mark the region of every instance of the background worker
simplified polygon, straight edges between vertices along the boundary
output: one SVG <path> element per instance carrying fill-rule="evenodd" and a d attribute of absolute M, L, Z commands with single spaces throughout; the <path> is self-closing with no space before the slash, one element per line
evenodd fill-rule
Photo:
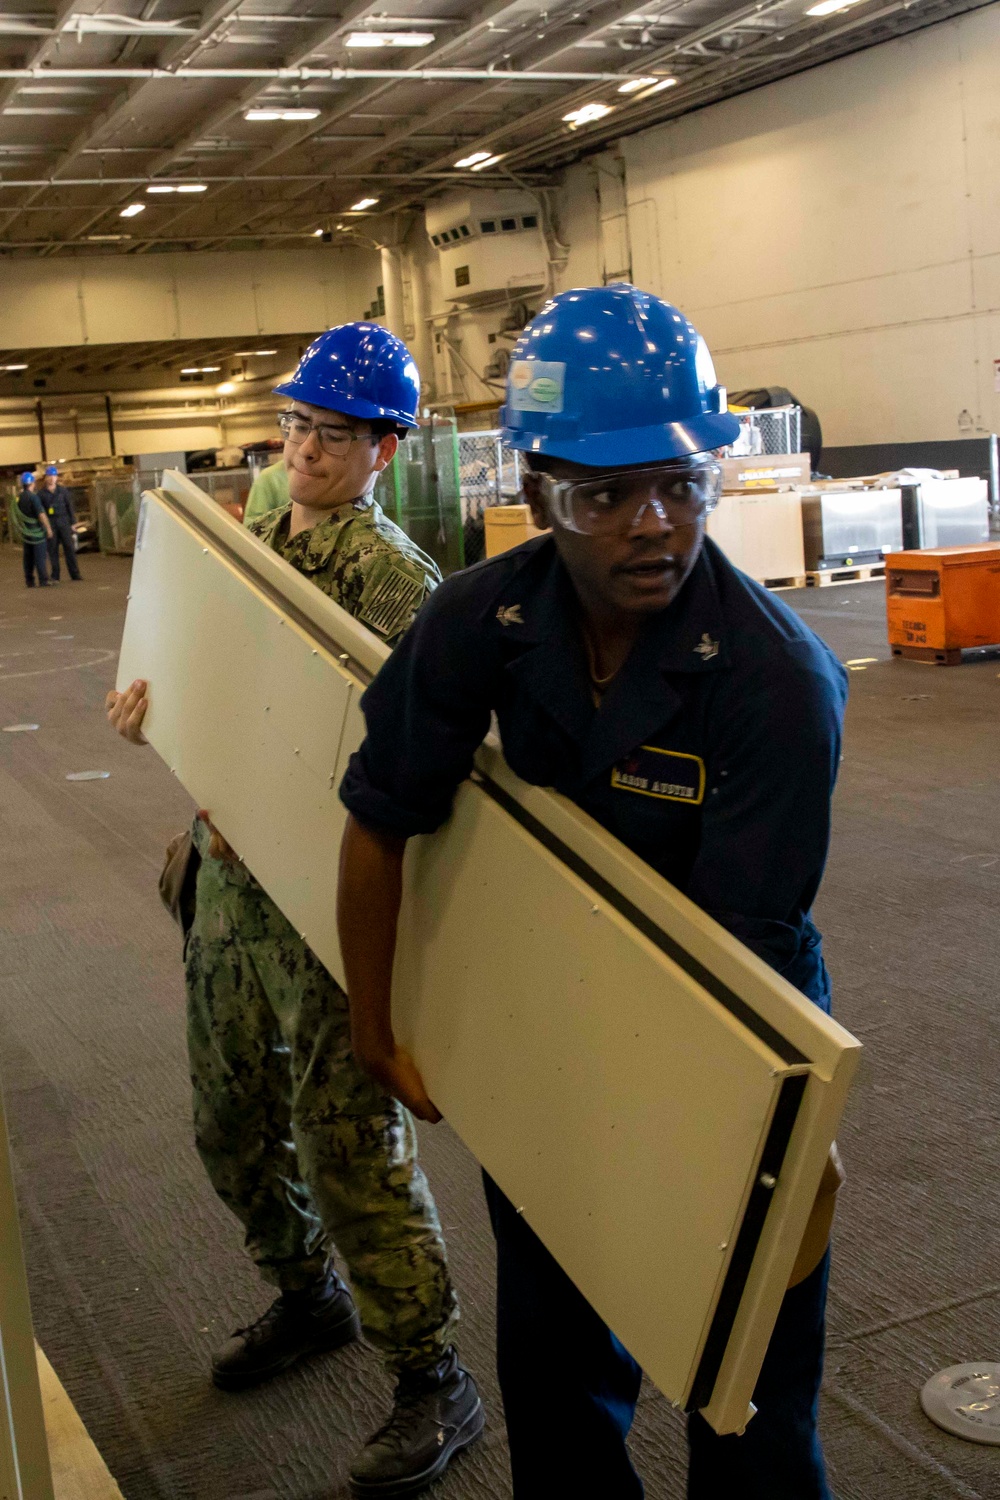
<path fill-rule="evenodd" d="M 77 561 L 73 530 L 76 520 L 75 509 L 71 492 L 59 482 L 58 469 L 54 464 L 46 468 L 42 483 L 41 498 L 45 506 L 51 529 L 48 544 L 52 581 L 58 583 L 60 579 L 59 549 L 61 544 L 71 580 L 82 581 Z"/>
<path fill-rule="evenodd" d="M 34 489 L 34 475 L 28 470 L 20 475 L 21 490 L 18 499 L 19 524 L 22 541 L 23 567 L 26 587 L 35 587 L 35 573 L 40 587 L 49 587 L 47 565 L 47 542 L 51 539 L 52 529 L 44 505 Z"/>
<path fill-rule="evenodd" d="M 204 816 L 195 822 L 194 839 L 199 855 L 194 916 L 184 952 L 197 1146 L 215 1189 L 246 1227 L 246 1245 L 265 1281 L 279 1287 L 281 1296 L 259 1320 L 236 1333 L 213 1361 L 213 1379 L 222 1389 L 237 1390 L 269 1378 L 309 1354 L 347 1343 L 363 1328 L 398 1378 L 393 1413 L 351 1466 L 351 1483 L 359 1496 L 413 1495 L 433 1481 L 484 1426 L 475 1383 L 459 1363 L 453 1341 L 458 1312 L 435 1203 L 419 1165 L 413 1118 L 357 1066 L 351 1054 L 347 997 L 245 866 L 235 858 Z M 399 436 L 415 426 L 420 379 L 406 345 L 375 324 L 352 324 L 330 330 L 309 347 L 291 381 L 276 390 L 291 403 L 280 416 L 291 501 L 256 524 L 259 537 L 369 629 L 393 645 L 439 579 L 437 567 L 372 501 L 372 485 L 396 452 Z M 140 681 L 126 694 L 108 694 L 109 717 L 122 734 L 140 741 L 147 686 Z M 329 1261 L 333 1244 L 345 1258 L 359 1310 Z"/>
<path fill-rule="evenodd" d="M 289 474 L 282 457 L 259 472 L 251 487 L 244 510 L 243 523 L 248 528 L 271 512 L 285 507 L 290 503 Z"/>
<path fill-rule="evenodd" d="M 621 285 L 562 293 L 545 306 L 514 348 L 504 414 L 505 436 L 530 465 L 523 487 L 538 526 L 553 532 L 446 580 L 362 698 L 368 736 L 350 764 L 340 793 L 350 812 L 342 852 L 339 917 L 356 1055 L 380 1082 L 424 1119 L 438 1118 L 412 1060 L 393 1038 L 390 990 L 405 840 L 441 826 L 495 712 L 507 762 L 528 783 L 553 787 L 572 800 L 823 1008 L 829 1007 L 829 982 L 811 912 L 826 858 L 847 677 L 835 658 L 783 603 L 737 570 L 704 534 L 706 514 L 721 492 L 721 470 L 712 453 L 738 433 L 704 342 L 680 312 L 658 299 Z M 494 1183 L 486 1184 L 498 1255 L 498 1361 L 517 1500 L 583 1495 L 636 1500 L 644 1491 L 625 1448 L 642 1372 Z M 823 1234 L 786 1297 L 754 1396 L 758 1411 L 743 1437 L 718 1437 L 697 1413 L 689 1419 L 690 1500 L 829 1500 L 816 1424 L 828 1264 Z"/>

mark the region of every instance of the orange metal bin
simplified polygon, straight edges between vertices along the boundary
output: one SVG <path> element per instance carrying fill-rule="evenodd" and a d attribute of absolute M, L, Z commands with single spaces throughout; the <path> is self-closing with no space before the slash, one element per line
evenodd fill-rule
<path fill-rule="evenodd" d="M 960 662 L 962 649 L 1000 644 L 1000 543 L 987 543 L 961 547 L 940 547 L 885 555 L 888 637 L 894 655 L 933 663 L 950 664 Z"/>

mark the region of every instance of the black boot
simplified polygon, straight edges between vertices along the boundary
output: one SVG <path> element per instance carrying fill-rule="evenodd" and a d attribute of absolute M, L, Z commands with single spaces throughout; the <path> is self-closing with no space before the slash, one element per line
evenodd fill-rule
<path fill-rule="evenodd" d="M 264 1382 L 311 1354 L 333 1350 L 359 1338 L 360 1322 L 350 1291 L 333 1270 L 326 1280 L 304 1291 L 283 1293 L 259 1319 L 247 1328 L 238 1329 L 212 1360 L 212 1377 L 215 1385 L 226 1390 L 239 1390 Z"/>
<path fill-rule="evenodd" d="M 392 1413 L 387 1423 L 372 1436 L 351 1467 L 350 1482 L 353 1495 L 387 1500 L 417 1494 L 436 1480 L 445 1470 L 454 1456 L 480 1436 L 486 1419 L 474 1380 L 459 1363 L 455 1349 L 451 1347 L 437 1364 L 418 1371 L 404 1371 L 399 1378 Z"/>

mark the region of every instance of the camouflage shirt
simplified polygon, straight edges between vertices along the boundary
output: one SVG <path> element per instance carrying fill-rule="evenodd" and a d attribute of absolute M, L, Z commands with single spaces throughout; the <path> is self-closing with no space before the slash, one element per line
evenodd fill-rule
<path fill-rule="evenodd" d="M 411 624 L 414 614 L 442 577 L 435 563 L 394 523 L 387 518 L 378 504 L 367 498 L 337 510 L 333 515 L 289 539 L 290 507 L 271 512 L 250 524 L 248 529 L 374 633 L 393 646 Z"/>

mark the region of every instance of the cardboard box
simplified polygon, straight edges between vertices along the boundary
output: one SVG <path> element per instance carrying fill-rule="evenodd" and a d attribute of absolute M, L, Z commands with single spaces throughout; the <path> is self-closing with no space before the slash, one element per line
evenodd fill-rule
<path fill-rule="evenodd" d="M 716 509 L 708 517 L 706 532 L 722 549 L 734 564 L 760 583 L 782 580 L 800 585 L 805 582 L 805 569 L 801 502 L 796 490 L 753 489 L 737 493 L 723 494 Z"/>
<path fill-rule="evenodd" d="M 486 558 L 490 558 L 544 533 L 533 524 L 530 507 L 525 503 L 487 507 L 484 512 Z"/>

